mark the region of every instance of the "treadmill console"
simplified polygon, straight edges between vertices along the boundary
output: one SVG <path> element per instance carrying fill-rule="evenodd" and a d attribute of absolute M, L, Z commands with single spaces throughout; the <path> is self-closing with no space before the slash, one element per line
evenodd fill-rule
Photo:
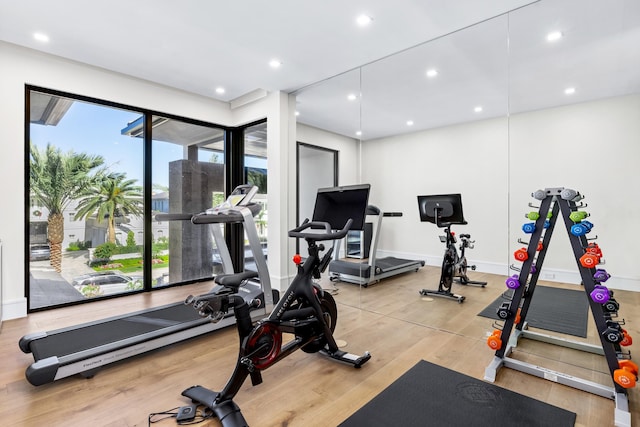
<path fill-rule="evenodd" d="M 218 214 L 223 213 L 236 206 L 245 206 L 249 204 L 257 192 L 259 187 L 251 185 L 240 185 L 233 190 L 233 191 L 223 203 L 206 211 L 207 214 Z"/>

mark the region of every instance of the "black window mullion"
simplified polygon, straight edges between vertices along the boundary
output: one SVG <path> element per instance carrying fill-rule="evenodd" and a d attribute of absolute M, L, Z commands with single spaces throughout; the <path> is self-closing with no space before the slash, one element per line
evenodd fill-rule
<path fill-rule="evenodd" d="M 153 242 L 152 227 L 152 154 L 152 114 L 149 112 L 144 112 L 144 149 L 143 153 L 144 163 L 144 180 L 143 184 L 144 220 L 143 225 L 144 235 L 143 239 L 144 243 L 143 256 L 143 287 L 146 292 L 152 290 L 152 276 L 151 272 L 153 251 L 152 246 Z"/>
<path fill-rule="evenodd" d="M 244 183 L 244 128 L 234 128 L 225 133 L 225 154 L 226 174 L 225 187 L 227 195 L 231 193 L 235 187 Z M 234 268 L 234 271 L 243 271 L 244 267 L 244 231 L 241 224 L 228 224 L 225 231 L 226 241 L 229 248 Z"/>

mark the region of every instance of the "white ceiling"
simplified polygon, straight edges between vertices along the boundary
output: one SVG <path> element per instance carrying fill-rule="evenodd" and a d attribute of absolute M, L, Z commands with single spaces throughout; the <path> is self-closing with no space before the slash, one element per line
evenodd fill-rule
<path fill-rule="evenodd" d="M 248 0 L 217 2 L 209 0 L 151 0 L 91 2 L 84 0 L 36 0 L 22 1 L 0 0 L 0 40 L 34 49 L 224 101 L 230 101 L 256 89 L 297 91 L 302 122 L 354 137 L 355 130 L 362 129 L 366 139 L 406 132 L 406 119 L 415 121 L 413 130 L 480 118 L 469 113 L 475 104 L 483 104 L 485 117 L 559 104 L 551 99 L 567 84 L 582 85 L 573 100 L 640 92 L 640 1 L 636 0 L 490 0 L 360 0 L 356 1 Z M 544 40 L 545 33 L 558 28 L 567 35 L 551 52 Z M 375 19 L 363 29 L 355 24 L 355 17 L 364 13 Z M 432 65 L 442 71 L 437 78 L 427 82 L 423 72 Z M 362 95 L 361 101 L 347 103 L 345 89 Z M 50 41 L 44 44 L 32 38 L 35 31 L 48 34 Z M 276 57 L 283 63 L 279 69 L 271 69 L 268 62 Z M 531 3 L 535 3 L 495 19 L 490 18 Z M 224 95 L 214 93 L 217 86 L 226 88 Z M 471 25 L 461 32 L 438 38 Z"/>

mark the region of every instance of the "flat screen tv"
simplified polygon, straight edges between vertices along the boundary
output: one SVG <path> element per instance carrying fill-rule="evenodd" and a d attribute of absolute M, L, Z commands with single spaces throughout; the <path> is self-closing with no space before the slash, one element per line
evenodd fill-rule
<path fill-rule="evenodd" d="M 328 222 L 333 230 L 341 230 L 349 219 L 354 220 L 350 230 L 362 230 L 364 226 L 366 210 L 368 204 L 368 200 L 370 188 L 369 184 L 356 185 L 336 187 L 322 188 L 318 189 L 312 220 L 315 221 Z"/>
<path fill-rule="evenodd" d="M 427 195 L 417 196 L 420 217 L 420 221 L 433 223 L 437 225 L 458 224 L 464 224 L 468 223 L 464 220 L 461 197 L 461 194 L 446 194 L 444 195 Z"/>

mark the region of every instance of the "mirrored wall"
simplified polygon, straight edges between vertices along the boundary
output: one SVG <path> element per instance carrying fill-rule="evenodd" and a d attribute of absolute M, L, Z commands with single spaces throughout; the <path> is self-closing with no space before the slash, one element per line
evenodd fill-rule
<path fill-rule="evenodd" d="M 542 0 L 429 41 L 296 92 L 298 116 L 298 141 L 340 151 L 339 184 L 371 183 L 370 204 L 395 215 L 383 216 L 378 233 L 376 258 L 392 257 L 403 260 L 424 260 L 428 266 L 439 267 L 444 249 L 441 227 L 420 220 L 416 196 L 461 193 L 465 225 L 455 226 L 455 233 L 469 233 L 477 243 L 466 255 L 479 271 L 504 276 L 512 274 L 513 252 L 518 248 L 532 193 L 539 188 L 572 187 L 584 193 L 602 246 L 607 248 L 607 262 L 616 273 L 615 288 L 631 289 L 640 281 L 628 248 L 634 214 L 640 206 L 632 191 L 640 176 L 635 163 L 640 157 L 640 49 L 640 3 L 630 0 L 604 3 L 597 0 Z M 580 280 L 567 237 L 558 236 L 550 247 L 541 279 L 579 284 Z M 423 313 L 403 312 L 401 308 L 387 304 L 382 297 L 369 298 L 362 284 L 354 284 L 360 292 L 352 303 L 384 313 L 431 324 L 435 320 Z M 417 289 L 438 287 L 438 275 L 429 283 L 409 280 L 401 287 L 390 285 L 390 292 L 417 299 Z M 434 326 L 446 328 L 454 317 Z M 386 287 L 392 278 L 375 285 Z M 454 292 L 465 290 L 454 284 Z"/>

